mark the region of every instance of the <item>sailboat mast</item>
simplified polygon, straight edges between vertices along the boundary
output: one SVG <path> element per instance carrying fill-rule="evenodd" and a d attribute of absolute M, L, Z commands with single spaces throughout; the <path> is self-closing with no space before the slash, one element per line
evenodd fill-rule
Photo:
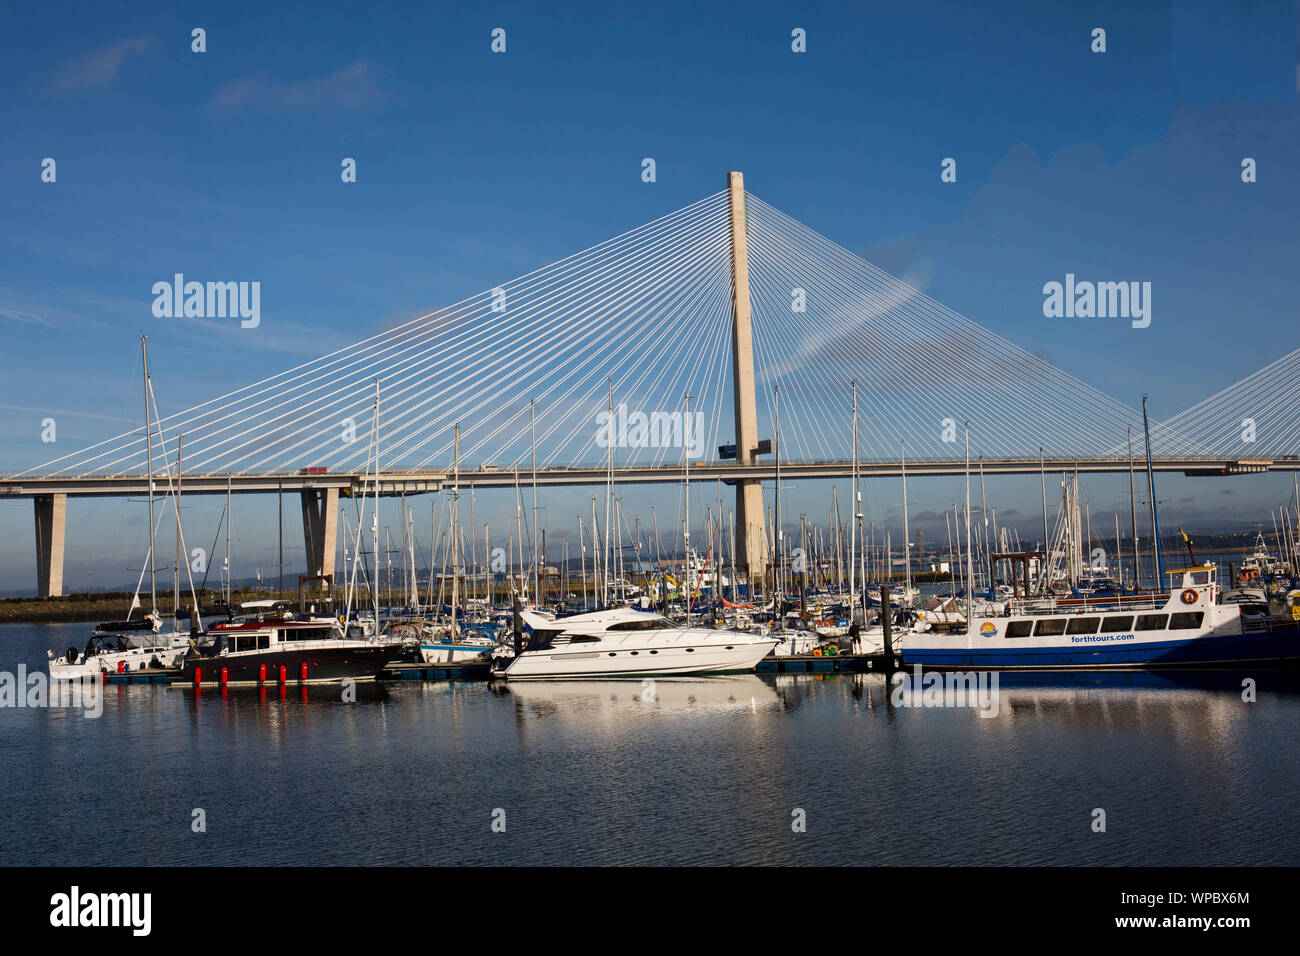
<path fill-rule="evenodd" d="M 606 603 L 605 595 L 600 574 L 598 553 L 599 549 L 599 529 L 597 521 L 597 500 L 595 495 L 592 495 L 592 529 L 591 533 L 592 547 L 592 566 L 593 600 L 595 599 L 598 585 L 600 585 L 600 607 L 604 607 Z"/>
<path fill-rule="evenodd" d="M 227 485 L 227 491 L 225 549 L 226 588 L 225 601 L 229 608 L 231 597 L 231 586 L 232 570 L 230 566 L 230 525 L 232 517 L 231 508 L 231 478 L 228 474 Z M 346 558 L 343 566 L 346 568 Z"/>
<path fill-rule="evenodd" d="M 730 531 L 730 559 L 731 581 L 730 590 L 731 600 L 736 603 L 740 603 L 736 591 L 737 586 L 736 565 L 735 561 L 736 555 L 736 539 L 734 515 L 734 510 L 729 510 L 728 514 Z"/>
<path fill-rule="evenodd" d="M 851 496 L 853 505 L 850 520 L 849 578 L 850 624 L 856 621 L 857 615 L 856 584 L 856 574 L 858 539 L 858 533 L 861 522 L 861 497 L 858 476 L 858 418 L 855 380 L 851 383 L 852 397 L 852 453 Z"/>
<path fill-rule="evenodd" d="M 183 435 L 178 435 L 177 456 L 177 469 L 175 485 L 176 529 L 175 564 L 173 587 L 173 628 L 179 616 L 180 604 L 180 574 L 182 566 L 181 497 L 181 477 L 183 457 Z"/>
<path fill-rule="evenodd" d="M 451 603 L 451 637 L 454 642 L 458 635 L 457 613 L 459 594 L 459 550 L 458 546 L 459 498 L 459 424 L 454 427 L 454 452 L 451 536 L 452 570 Z"/>
<path fill-rule="evenodd" d="M 612 389 L 612 378 L 609 378 L 608 404 L 609 428 L 607 459 L 607 476 L 605 514 L 605 534 L 602 561 L 604 568 L 604 576 L 602 580 L 602 606 L 608 605 L 609 598 L 610 538 L 610 512 L 613 494 L 615 429 Z"/>
<path fill-rule="evenodd" d="M 522 501 L 519 480 L 518 467 L 515 469 L 516 529 L 518 568 L 518 588 L 521 592 L 524 588 L 526 580 L 524 571 L 523 554 L 522 513 Z M 516 554 L 512 552 L 511 563 L 515 562 Z"/>
<path fill-rule="evenodd" d="M 1050 544 L 1048 538 L 1048 522 L 1045 485 L 1045 460 L 1043 447 L 1040 445 L 1040 477 L 1042 500 L 1043 548 L 1043 554 L 1040 560 L 1038 591 L 1046 594 L 1047 574 L 1047 568 L 1050 556 Z"/>
<path fill-rule="evenodd" d="M 979 461 L 980 492 L 981 496 L 981 510 L 986 579 L 985 585 L 991 594 L 993 588 L 991 550 L 990 525 L 986 499 L 983 460 L 982 454 Z"/>
<path fill-rule="evenodd" d="M 684 441 L 683 446 L 684 478 L 684 528 L 683 539 L 684 555 L 683 559 L 684 563 L 683 587 L 685 588 L 685 602 L 686 620 L 689 625 L 691 613 L 691 599 L 690 580 L 691 576 L 690 555 L 690 487 L 689 450 Z M 684 421 L 690 422 L 689 402 L 691 397 L 688 393 L 684 395 Z"/>
<path fill-rule="evenodd" d="M 1116 549 L 1115 553 L 1116 557 L 1118 578 L 1122 586 L 1123 575 L 1122 570 L 1122 547 L 1120 539 L 1118 516 L 1116 512 L 1114 516 L 1115 527 Z"/>
<path fill-rule="evenodd" d="M 533 543 L 533 588 L 534 600 L 540 600 L 539 578 L 540 570 L 540 554 L 538 547 L 540 528 L 538 521 L 537 469 L 535 423 L 535 400 L 530 400 L 530 430 L 532 481 Z"/>
<path fill-rule="evenodd" d="M 1140 563 L 1136 522 L 1135 477 L 1132 444 L 1132 429 L 1129 425 L 1128 432 L 1128 447 L 1130 490 L 1131 531 L 1133 542 L 1133 572 L 1135 589 L 1140 591 L 1141 585 Z"/>
<path fill-rule="evenodd" d="M 147 479 L 149 506 L 149 562 L 151 605 L 151 613 L 157 614 L 156 595 L 155 524 L 152 443 L 152 419 L 150 405 L 150 395 L 151 387 L 147 354 L 147 336 L 141 336 L 142 349 L 145 411 L 146 415 Z"/>
<path fill-rule="evenodd" d="M 1158 518 L 1158 512 L 1150 443 L 1149 426 L 1146 401 L 1148 397 L 1144 394 L 1142 399 L 1146 455 L 1149 486 L 1151 490 L 1151 508 L 1153 532 L 1153 544 L 1156 567 L 1157 581 L 1157 591 L 1164 587 L 1164 576 Z"/>
<path fill-rule="evenodd" d="M 967 578 L 967 618 L 969 622 L 972 611 L 973 591 L 974 585 L 971 534 L 970 507 L 970 485 L 969 426 L 967 421 L 965 425 L 965 498 L 966 541 L 965 545 Z"/>
<path fill-rule="evenodd" d="M 375 382 L 373 439 L 374 443 L 374 468 L 371 530 L 372 550 L 374 557 L 374 565 L 371 586 L 375 630 L 377 635 L 379 624 L 378 554 L 378 527 L 379 467 L 380 463 L 379 448 L 380 398 L 380 380 L 376 377 Z"/>
<path fill-rule="evenodd" d="M 775 454 L 775 483 L 774 506 L 775 511 L 774 532 L 774 547 L 776 558 L 776 566 L 774 604 L 774 612 L 777 629 L 781 631 L 784 627 L 784 617 L 782 607 L 782 548 L 783 536 L 781 526 L 781 439 L 779 409 L 779 384 L 774 389 L 774 433 L 773 450 Z"/>

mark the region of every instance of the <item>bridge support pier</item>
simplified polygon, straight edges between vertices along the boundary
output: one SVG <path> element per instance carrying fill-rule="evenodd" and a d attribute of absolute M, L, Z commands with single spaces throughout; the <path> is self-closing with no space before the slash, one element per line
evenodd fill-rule
<path fill-rule="evenodd" d="M 34 501 L 38 583 L 38 597 L 62 597 L 67 494 L 61 494 L 35 496 Z"/>
<path fill-rule="evenodd" d="M 733 171 L 728 173 L 733 275 L 733 330 L 732 343 L 736 457 L 738 464 L 756 465 L 757 432 L 750 295 L 747 254 L 745 196 L 742 173 Z M 737 481 L 736 489 L 735 527 L 744 547 L 745 561 L 752 595 L 755 583 L 767 572 L 767 548 L 761 482 L 753 479 Z"/>
<path fill-rule="evenodd" d="M 338 489 L 333 487 L 321 490 L 305 490 L 300 493 L 303 521 L 307 573 L 333 575 L 337 542 Z"/>

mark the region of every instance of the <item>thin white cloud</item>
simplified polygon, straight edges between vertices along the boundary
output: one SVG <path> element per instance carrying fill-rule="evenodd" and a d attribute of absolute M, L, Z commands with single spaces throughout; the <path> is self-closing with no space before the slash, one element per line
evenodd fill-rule
<path fill-rule="evenodd" d="M 0 404 L 0 410 L 37 413 L 38 414 L 63 416 L 107 421 L 131 425 L 136 424 L 132 419 L 74 410 L 37 407 L 7 404 Z"/>
<path fill-rule="evenodd" d="M 5 308 L 0 308 L 0 318 L 8 319 L 15 322 L 46 327 L 54 327 L 54 324 L 43 317 L 34 313 L 22 310 Z"/>
<path fill-rule="evenodd" d="M 122 67 L 130 57 L 145 53 L 153 47 L 154 39 L 150 36 L 136 36 L 119 40 L 96 50 L 65 59 L 55 69 L 51 77 L 50 87 L 54 92 L 65 93 L 81 90 L 107 87 L 116 80 Z"/>
<path fill-rule="evenodd" d="M 275 111 L 292 111 L 328 108 L 356 110 L 368 107 L 382 98 L 382 93 L 371 75 L 365 58 L 358 60 L 326 77 L 294 82 L 282 82 L 258 75 L 226 84 L 217 91 L 210 104 L 217 110 L 230 110 L 250 106 L 258 106 Z"/>

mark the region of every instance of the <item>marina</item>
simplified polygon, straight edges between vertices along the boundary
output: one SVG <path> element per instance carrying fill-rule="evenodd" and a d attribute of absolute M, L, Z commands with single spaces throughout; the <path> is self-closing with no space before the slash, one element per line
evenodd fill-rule
<path fill-rule="evenodd" d="M 494 945 L 573 945 L 549 895 L 508 888 L 530 867 L 584 900 L 589 935 L 620 938 L 641 868 L 671 868 L 675 902 L 700 900 L 757 936 L 771 921 L 756 899 L 809 923 L 866 894 L 872 928 L 987 935 L 995 917 L 1013 943 L 1199 938 L 1230 949 L 1251 929 L 1287 931 L 1281 868 L 1300 865 L 1300 326 L 1295 317 L 1300 134 L 1295 0 L 1231 4 L 788 4 L 520 5 L 316 4 L 306 18 L 268 4 L 166 11 L 149 3 L 64 10 L 56 4 L 7 10 L 0 274 L 0 860 L 18 879 L 0 903 L 2 925 L 59 948 L 188 943 L 196 930 L 315 946 L 373 946 L 395 928 L 475 922 L 483 900 Z M 445 868 L 455 916 L 425 918 L 427 884 Z M 355 883 L 379 912 L 322 909 Z"/>
<path fill-rule="evenodd" d="M 1300 688 L 1282 672 L 1258 672 L 1259 703 L 1243 704 L 1238 672 L 1003 674 L 998 716 L 984 719 L 975 710 L 900 706 L 885 674 L 812 671 L 805 672 L 657 680 L 652 700 L 641 680 L 533 682 L 392 679 L 359 686 L 355 704 L 327 685 L 209 688 L 109 683 L 100 720 L 70 720 L 51 710 L 9 710 L 0 726 L 0 743 L 33 782 L 58 777 L 64 798 L 48 803 L 38 783 L 11 791 L 0 832 L 11 863 L 181 865 L 197 852 L 188 824 L 191 807 L 204 807 L 210 824 L 202 852 L 213 864 L 374 864 L 543 863 L 554 854 L 579 863 L 684 864 L 706 851 L 715 864 L 753 864 L 778 855 L 800 864 L 1177 864 L 1286 862 L 1296 829 L 1289 782 L 1300 770 L 1289 736 L 1300 713 Z M 0 626 L 0 669 L 67 643 L 73 625 Z M 1129 807 L 1117 839 L 1101 842 L 1070 822 L 1083 807 Z M 55 843 L 24 843 L 16 827 L 39 813 L 65 836 Z M 808 840 L 790 838 L 790 810 L 798 805 L 809 813 Z M 507 808 L 509 840 L 489 830 L 494 807 Z M 188 779 L 220 777 L 194 797 Z M 139 767 L 147 785 L 140 789 L 123 766 Z M 916 837 L 937 830 L 962 836 L 949 840 Z M 854 835 L 865 827 L 872 835 L 870 850 Z M 112 816 L 129 799 L 136 813 Z"/>

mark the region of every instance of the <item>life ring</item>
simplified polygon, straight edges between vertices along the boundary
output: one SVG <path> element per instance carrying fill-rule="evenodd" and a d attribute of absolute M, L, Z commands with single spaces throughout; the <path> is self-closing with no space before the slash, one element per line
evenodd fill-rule
<path fill-rule="evenodd" d="M 1189 605 L 1197 603 L 1198 598 L 1198 593 L 1195 589 L 1189 588 L 1183 591 L 1181 595 L 1181 601 L 1185 604 Z"/>

